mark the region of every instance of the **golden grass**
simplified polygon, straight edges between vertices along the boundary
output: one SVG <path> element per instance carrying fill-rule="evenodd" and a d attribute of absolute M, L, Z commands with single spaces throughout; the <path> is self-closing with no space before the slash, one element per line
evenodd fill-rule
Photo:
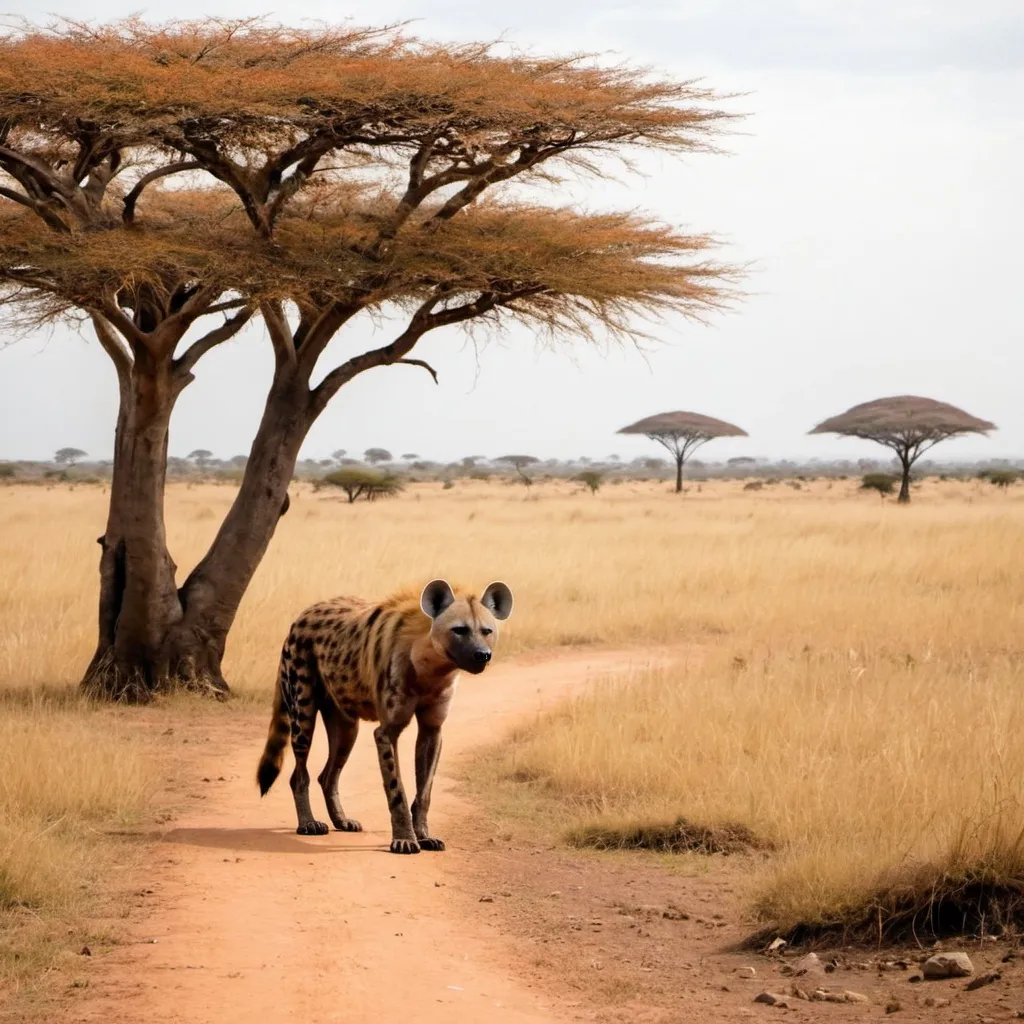
<path fill-rule="evenodd" d="M 980 547 L 997 553 L 1017 543 L 1024 487 L 1001 493 L 986 483 L 927 482 L 908 511 L 858 491 L 853 480 L 807 485 L 799 492 L 781 484 L 747 495 L 739 483 L 710 482 L 677 499 L 664 484 L 620 484 L 590 497 L 579 485 L 557 484 L 460 483 L 447 492 L 438 484 L 416 485 L 395 501 L 349 505 L 341 498 L 300 485 L 241 607 L 227 650 L 225 672 L 235 690 L 269 692 L 282 640 L 293 617 L 307 604 L 333 594 L 383 595 L 395 587 L 441 575 L 483 587 L 492 579 L 505 578 L 515 591 L 518 606 L 502 637 L 501 653 L 576 643 L 632 644 L 712 640 L 753 623 L 766 636 L 792 626 L 809 636 L 843 618 L 853 643 L 901 643 L 899 615 L 911 600 L 919 628 L 943 631 L 947 621 L 968 614 L 977 626 L 1012 588 L 1010 571 L 990 553 L 985 572 L 1005 575 L 1002 590 L 971 589 L 973 604 L 961 607 L 963 576 L 973 574 Z M 103 531 L 107 495 L 102 487 L 46 488 L 0 487 L 0 562 L 9 585 L 0 593 L 0 686 L 70 685 L 78 680 L 95 642 L 98 537 Z M 182 580 L 213 536 L 235 492 L 229 485 L 171 485 L 167 503 L 169 544 Z M 940 601 L 922 601 L 919 586 L 924 571 Z M 880 601 L 894 616 L 878 633 Z M 817 597 L 812 603 L 801 596 L 809 585 Z"/>
<path fill-rule="evenodd" d="M 103 929 L 97 934 L 96 916 L 116 917 L 120 912 L 116 882 L 128 862 L 128 851 L 109 834 L 111 830 L 136 823 L 145 811 L 158 779 L 157 764 L 147 756 L 141 740 L 117 723 L 112 713 L 85 705 L 73 697 L 29 696 L 9 690 L 0 702 L 0 995 L 38 984 L 46 973 L 70 960 L 85 941 L 104 940 Z"/>
<path fill-rule="evenodd" d="M 502 482 L 416 485 L 395 501 L 357 505 L 301 485 L 241 609 L 227 652 L 225 671 L 236 693 L 266 700 L 288 623 L 308 603 L 336 593 L 375 595 L 440 574 L 481 587 L 496 577 L 511 583 L 518 601 L 498 654 L 569 643 L 621 645 L 674 644 L 698 654 L 681 667 L 606 686 L 532 726 L 487 762 L 504 781 L 505 796 L 536 808 L 536 794 L 555 796 L 571 824 L 656 822 L 682 815 L 701 823 L 741 822 L 780 845 L 754 879 L 753 902 L 763 917 L 783 924 L 854 916 L 881 891 L 985 869 L 1004 879 L 1023 878 L 1019 693 L 1024 659 L 1023 545 L 1024 487 L 1000 492 L 985 482 L 925 482 L 907 509 L 858 491 L 853 480 L 745 492 L 740 483 L 709 482 L 677 499 L 664 485 L 622 483 L 590 496 L 577 485 L 540 483 L 529 490 Z M 102 487 L 47 488 L 0 487 L 0 561 L 7 584 L 0 596 L 0 688 L 70 687 L 79 677 L 94 643 L 96 572 L 107 497 Z M 225 485 L 173 485 L 168 494 L 168 538 L 182 578 L 207 545 L 235 492 Z M 46 744 L 33 741 L 22 756 L 30 766 L 42 761 Z"/>

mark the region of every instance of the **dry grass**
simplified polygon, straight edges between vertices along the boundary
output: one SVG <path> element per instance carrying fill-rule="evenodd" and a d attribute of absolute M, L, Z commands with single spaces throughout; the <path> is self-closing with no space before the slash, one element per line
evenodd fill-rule
<path fill-rule="evenodd" d="M 1004 880 L 1024 879 L 1019 692 L 1024 658 L 1023 546 L 1024 487 L 998 492 L 986 483 L 926 482 L 906 510 L 859 491 L 855 480 L 744 492 L 742 483 L 707 483 L 678 500 L 662 485 L 623 483 L 591 496 L 572 484 L 538 484 L 529 491 L 503 482 L 417 485 L 395 502 L 353 505 L 301 486 L 242 607 L 228 650 L 226 672 L 237 693 L 264 701 L 288 623 L 309 602 L 337 593 L 383 594 L 396 585 L 442 575 L 480 586 L 503 577 L 516 591 L 517 609 L 502 642 L 503 653 L 568 643 L 679 643 L 701 653 L 690 665 L 606 687 L 529 728 L 489 761 L 508 798 L 536 808 L 536 796 L 555 796 L 573 825 L 659 824 L 683 816 L 695 824 L 742 823 L 779 846 L 754 879 L 753 901 L 762 917 L 779 922 L 852 920 L 883 892 L 894 909 L 904 884 L 916 895 L 944 876 L 962 881 L 981 871 Z M 98 547 L 107 497 L 100 487 L 44 488 L 0 487 L 0 560 L 8 585 L 0 596 L 0 688 L 69 687 L 76 681 L 92 650 Z M 175 486 L 168 493 L 170 546 L 183 575 L 201 554 L 234 493 L 229 486 Z M 18 758 L 30 775 L 43 762 L 66 721 L 70 750 L 84 750 L 108 725 L 77 711 L 61 711 L 49 739 L 30 737 L 48 724 L 24 709 Z M 78 805 L 70 791 L 38 818 L 38 832 L 65 812 L 71 822 L 92 805 L 109 818 L 137 806 L 127 768 L 125 801 L 91 794 Z M 9 815 L 31 805 L 26 784 L 8 790 Z M 47 889 L 27 873 L 18 884 L 24 894 Z"/>
<path fill-rule="evenodd" d="M 131 851 L 111 836 L 111 830 L 136 823 L 144 813 L 157 782 L 158 766 L 146 754 L 140 740 L 117 723 L 111 712 L 90 708 L 73 697 L 29 696 L 9 690 L 0 701 L 0 997 L 25 988 L 35 989 L 53 969 L 68 965 L 83 943 L 107 942 L 109 935 L 95 919 L 116 917 L 122 912 L 120 878 L 131 861 Z"/>
<path fill-rule="evenodd" d="M 896 616 L 909 599 L 922 629 L 943 630 L 943 623 L 967 613 L 979 624 L 1000 600 L 998 592 L 971 607 L 961 607 L 963 575 L 973 573 L 979 545 L 996 554 L 1017 542 L 1017 526 L 1024 511 L 1024 487 L 997 494 L 988 483 L 927 482 L 904 517 L 850 480 L 806 485 L 800 492 L 779 484 L 745 495 L 741 483 L 708 483 L 677 500 L 665 485 L 622 483 L 590 496 L 577 484 L 537 484 L 530 490 L 501 482 L 415 485 L 395 502 L 349 505 L 340 497 L 300 486 L 246 597 L 228 645 L 225 674 L 238 692 L 269 692 L 280 647 L 292 617 L 309 603 L 335 593 L 382 594 L 399 585 L 442 575 L 482 587 L 493 578 L 506 579 L 514 588 L 518 607 L 502 639 L 502 653 L 576 643 L 708 642 L 754 622 L 764 636 L 793 627 L 812 638 L 819 624 L 845 620 L 855 646 L 902 643 L 895 618 L 877 634 L 879 601 Z M 107 496 L 102 487 L 44 488 L 0 487 L 0 562 L 9 585 L 0 595 L 0 686 L 68 685 L 77 681 L 95 643 L 96 577 Z M 168 539 L 182 579 L 206 548 L 235 492 L 228 485 L 171 485 L 168 496 Z M 918 593 L 923 563 L 931 584 L 948 598 L 929 606 Z M 985 571 L 1005 574 L 1004 594 L 1012 578 L 993 554 Z M 811 609 L 800 594 L 809 584 L 821 600 Z"/>

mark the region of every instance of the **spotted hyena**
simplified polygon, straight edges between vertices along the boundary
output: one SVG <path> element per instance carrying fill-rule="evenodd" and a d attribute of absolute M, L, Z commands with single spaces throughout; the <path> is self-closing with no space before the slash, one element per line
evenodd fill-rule
<path fill-rule="evenodd" d="M 497 621 L 509 618 L 513 603 L 512 591 L 502 582 L 491 583 L 479 598 L 461 590 L 457 595 L 446 581 L 439 579 L 429 582 L 418 597 L 414 591 L 401 592 L 377 604 L 357 598 L 338 598 L 308 607 L 293 625 L 283 648 L 268 739 L 256 776 L 263 795 L 280 773 L 286 741 L 290 733 L 296 765 L 290 780 L 298 818 L 298 834 L 326 835 L 329 826 L 314 819 L 310 805 L 307 761 L 318 711 L 328 732 L 329 756 L 318 778 L 332 823 L 338 831 L 361 831 L 361 824 L 345 814 L 337 792 L 338 779 L 356 740 L 360 719 L 379 723 L 374 734 L 392 825 L 391 853 L 444 850 L 444 842 L 430 834 L 427 821 L 432 783 L 441 750 L 441 729 L 450 708 L 459 669 L 478 675 L 489 663 L 497 636 Z M 397 739 L 415 715 L 418 726 L 415 748 L 416 796 L 410 808 L 403 788 L 397 756 Z"/>

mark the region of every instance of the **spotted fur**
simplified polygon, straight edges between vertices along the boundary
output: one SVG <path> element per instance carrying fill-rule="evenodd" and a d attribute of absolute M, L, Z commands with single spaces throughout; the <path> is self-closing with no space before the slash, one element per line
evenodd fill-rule
<path fill-rule="evenodd" d="M 418 596 L 412 590 L 398 593 L 377 604 L 357 598 L 337 598 L 311 606 L 293 623 L 282 651 L 269 735 L 256 777 L 263 796 L 280 773 L 285 745 L 290 737 L 296 764 L 291 779 L 300 835 L 325 835 L 329 830 L 327 824 L 314 819 L 310 803 L 307 761 L 318 712 L 328 732 L 328 759 L 318 778 L 332 824 L 339 831 L 362 831 L 360 823 L 346 815 L 338 796 L 338 779 L 355 743 L 360 720 L 378 722 L 374 737 L 392 824 L 391 852 L 404 853 L 444 849 L 444 842 L 430 835 L 427 821 L 432 783 L 441 750 L 441 729 L 450 708 L 459 669 L 478 674 L 485 669 L 497 638 L 497 620 L 507 618 L 512 609 L 512 593 L 504 583 L 492 583 L 479 598 L 463 590 L 456 594 L 445 580 L 433 580 Z M 418 724 L 415 751 L 416 796 L 410 808 L 405 794 L 397 756 L 397 739 L 414 716 Z"/>

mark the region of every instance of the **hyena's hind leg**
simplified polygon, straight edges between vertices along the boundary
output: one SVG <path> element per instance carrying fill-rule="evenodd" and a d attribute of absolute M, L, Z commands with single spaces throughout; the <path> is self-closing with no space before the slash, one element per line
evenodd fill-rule
<path fill-rule="evenodd" d="M 290 781 L 298 820 L 297 835 L 326 835 L 329 831 L 328 825 L 313 818 L 309 797 L 310 776 L 307 765 L 317 714 L 314 681 L 315 667 L 301 655 L 294 659 L 290 676 L 291 686 L 291 698 L 290 703 L 292 711 L 291 736 L 295 765 Z"/>
<path fill-rule="evenodd" d="M 321 699 L 321 714 L 328 734 L 329 748 L 328 760 L 318 778 L 332 823 L 339 832 L 361 832 L 361 822 L 346 816 L 338 795 L 338 781 L 355 743 L 359 727 L 359 721 L 344 714 L 329 696 L 323 695 Z"/>

